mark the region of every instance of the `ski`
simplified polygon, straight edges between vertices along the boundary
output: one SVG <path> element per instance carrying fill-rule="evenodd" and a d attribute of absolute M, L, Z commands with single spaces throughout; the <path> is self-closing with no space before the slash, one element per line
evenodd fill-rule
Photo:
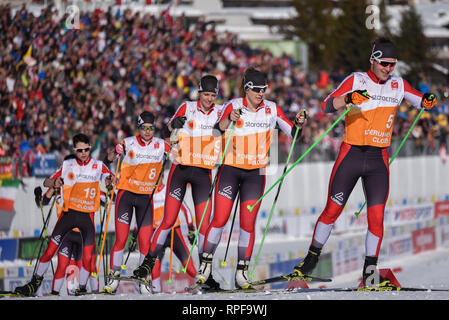
<path fill-rule="evenodd" d="M 118 276 L 120 277 L 111 276 L 107 276 L 107 278 L 120 281 L 132 281 L 141 284 L 145 285 L 149 291 L 152 287 L 151 280 L 144 280 L 130 276 L 128 277 Z"/>
<path fill-rule="evenodd" d="M 272 283 L 281 282 L 297 281 L 314 282 L 331 282 L 332 279 L 316 277 L 307 275 L 298 277 L 299 276 L 283 275 L 274 277 L 260 280 L 259 279 L 250 283 L 254 286 L 258 286 Z M 258 292 L 263 292 L 263 290 L 259 290 L 254 288 L 248 289 L 221 289 L 217 290 L 205 288 L 202 283 L 196 283 L 191 286 L 184 289 L 187 292 L 192 292 L 194 293 L 200 291 L 203 293 L 228 293 L 243 292 L 247 293 Z"/>
<path fill-rule="evenodd" d="M 307 275 L 301 276 L 293 276 L 289 274 L 287 275 L 282 275 L 265 279 L 254 281 L 253 280 L 252 285 L 259 285 L 273 283 L 279 282 L 294 281 L 316 282 L 331 282 L 332 280 L 333 279 L 311 276 Z"/>
<path fill-rule="evenodd" d="M 0 291 L 0 297 L 4 297 L 8 296 L 15 297 L 26 297 L 21 295 L 20 295 L 16 293 L 13 291 Z"/>
<path fill-rule="evenodd" d="M 75 294 L 71 296 L 81 297 L 79 296 L 92 295 L 115 295 L 112 293 L 110 293 L 106 291 L 102 291 L 100 292 L 87 292 L 80 294 Z"/>
<path fill-rule="evenodd" d="M 427 292 L 449 292 L 449 289 L 438 289 L 428 288 L 406 287 L 352 287 L 348 288 L 306 288 L 301 288 L 289 291 L 292 293 L 301 293 L 322 292 L 395 292 L 404 291 Z"/>

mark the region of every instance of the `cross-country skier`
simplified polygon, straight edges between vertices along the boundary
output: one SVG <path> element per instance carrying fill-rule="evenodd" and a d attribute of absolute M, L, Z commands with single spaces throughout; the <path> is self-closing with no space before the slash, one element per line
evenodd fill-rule
<path fill-rule="evenodd" d="M 205 212 L 206 205 L 212 182 L 211 171 L 214 167 L 220 151 L 220 140 L 214 136 L 214 125 L 220 115 L 222 106 L 214 103 L 220 90 L 217 78 L 211 75 L 206 75 L 200 79 L 198 91 L 200 98 L 196 101 L 186 101 L 181 104 L 167 126 L 171 132 L 178 131 L 178 151 L 176 162 L 172 165 L 168 178 L 163 220 L 154 233 L 149 252 L 142 264 L 133 273 L 139 278 L 144 278 L 151 273 L 158 255 L 164 246 L 166 239 L 178 216 L 179 211 L 186 192 L 187 184 L 190 183 L 195 207 L 196 224 L 199 230 L 198 241 L 198 249 L 200 256 L 203 250 L 204 238 L 209 223 L 212 207 L 210 202 Z M 212 277 L 205 282 L 210 288 L 217 288 L 219 285 Z M 201 228 L 198 226 L 202 220 Z"/>
<path fill-rule="evenodd" d="M 366 248 L 365 259 L 362 275 L 364 286 L 391 286 L 392 284 L 386 279 L 381 278 L 376 269 L 379 252 L 383 236 L 383 224 L 385 204 L 388 198 L 389 186 L 389 164 L 388 147 L 390 146 L 396 110 L 404 98 L 416 108 L 432 108 L 435 103 L 435 95 L 428 93 L 423 94 L 412 88 L 408 82 L 400 77 L 391 75 L 395 67 L 397 60 L 396 48 L 390 40 L 383 38 L 379 38 L 374 42 L 370 58 L 370 69 L 366 72 L 355 72 L 348 76 L 322 103 L 322 110 L 327 113 L 334 113 L 352 104 L 354 107 L 347 114 L 345 120 L 345 135 L 341 144 L 340 151 L 331 173 L 326 206 L 316 223 L 312 240 L 308 253 L 303 261 L 294 268 L 292 276 L 300 276 L 311 273 L 318 261 L 322 248 L 328 239 L 334 224 L 341 213 L 357 181 L 361 177 L 367 204 L 368 228 L 365 244 Z M 368 278 L 373 279 L 375 283 L 369 283 Z"/>
<path fill-rule="evenodd" d="M 213 255 L 220 241 L 223 229 L 229 218 L 236 196 L 240 192 L 240 234 L 238 242 L 238 261 L 235 276 L 235 284 L 237 288 L 251 289 L 252 286 L 248 276 L 248 268 L 253 249 L 255 237 L 255 225 L 260 203 L 250 212 L 246 205 L 253 205 L 263 193 L 265 184 L 265 168 L 268 163 L 268 154 L 274 129 L 278 126 L 289 138 L 293 137 L 296 131 L 296 126 L 303 126 L 306 116 L 301 111 L 295 116 L 295 125 L 287 118 L 282 110 L 275 102 L 264 99 L 264 95 L 268 88 L 266 75 L 257 69 L 249 68 L 244 74 L 241 89 L 242 97 L 234 99 L 225 104 L 223 111 L 215 127 L 222 133 L 226 133 L 223 137 L 224 141 L 228 136 L 228 129 L 235 123 L 229 150 L 220 169 L 214 196 L 215 200 L 213 217 L 206 233 L 202 261 L 196 277 L 197 282 L 204 283 L 211 274 Z"/>
<path fill-rule="evenodd" d="M 76 293 L 81 294 L 87 292 L 86 285 L 92 270 L 92 257 L 94 253 L 95 241 L 94 214 L 100 206 L 100 183 L 103 178 L 108 188 L 111 184 L 113 175 L 103 163 L 90 157 L 91 147 L 89 137 L 81 133 L 73 136 L 73 144 L 76 158 L 63 161 L 61 168 L 49 178 L 45 179 L 44 186 L 50 188 L 61 188 L 63 213 L 54 228 L 47 248 L 39 261 L 35 272 L 30 282 L 23 286 L 16 287 L 15 292 L 20 295 L 29 296 L 34 295 L 40 287 L 45 273 L 50 265 L 50 260 L 56 252 L 65 236 L 74 228 L 79 228 L 83 240 L 82 251 L 82 266 L 80 272 L 80 286 Z"/>
<path fill-rule="evenodd" d="M 148 252 L 151 237 L 153 233 L 153 213 L 152 194 L 162 168 L 163 159 L 170 148 L 169 144 L 162 139 L 154 137 L 155 127 L 153 114 L 144 110 L 137 119 L 138 134 L 124 139 L 123 143 L 116 146 L 116 152 L 124 155 L 120 171 L 119 180 L 116 187 L 118 190 L 115 203 L 115 241 L 110 254 L 110 277 L 104 288 L 105 291 L 112 294 L 116 292 L 120 281 L 111 277 L 119 277 L 122 266 L 125 246 L 128 239 L 133 210 L 135 210 L 136 223 L 139 231 L 137 235 L 140 253 L 140 264 Z M 141 289 L 145 286 L 141 285 Z"/>

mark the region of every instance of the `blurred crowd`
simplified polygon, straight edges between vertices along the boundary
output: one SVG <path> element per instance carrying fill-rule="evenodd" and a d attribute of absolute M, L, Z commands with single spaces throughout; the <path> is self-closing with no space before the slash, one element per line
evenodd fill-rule
<path fill-rule="evenodd" d="M 249 66 L 255 66 L 267 73 L 271 86 L 265 98 L 276 101 L 291 119 L 298 110 L 306 108 L 310 116 L 302 138 L 295 147 L 296 158 L 319 138 L 339 116 L 323 114 L 320 109 L 320 103 L 346 76 L 342 71 L 326 72 L 306 72 L 288 55 L 276 57 L 267 50 L 251 47 L 247 42 L 239 40 L 236 34 L 216 32 L 214 24 L 204 20 L 194 21 L 183 16 L 173 18 L 167 11 L 158 16 L 130 11 L 97 11 L 81 13 L 79 29 L 68 29 L 66 16 L 49 7 L 37 17 L 23 8 L 12 15 L 10 6 L 0 6 L 0 149 L 0 157 L 10 157 L 21 166 L 15 168 L 15 176 L 30 176 L 32 162 L 38 154 L 55 153 L 60 159 L 71 152 L 71 138 L 74 133 L 83 132 L 91 136 L 94 157 L 102 158 L 108 148 L 114 145 L 124 137 L 134 134 L 136 116 L 144 110 L 152 111 L 156 116 L 157 135 L 167 137 L 166 123 L 183 100 L 196 100 L 198 80 L 205 74 L 215 74 L 220 81 L 218 104 L 238 96 L 242 73 Z M 424 78 L 418 90 L 423 92 L 430 91 L 437 94 L 437 106 L 430 112 L 425 112 L 414 129 L 400 155 L 410 156 L 438 154 L 445 162 L 448 126 L 449 86 L 427 84 Z M 340 124 L 326 136 L 307 157 L 305 161 L 326 161 L 335 160 L 344 127 Z M 392 147 L 394 149 L 407 132 L 418 112 L 404 103 L 398 110 Z M 278 146 L 280 162 L 285 160 L 291 142 L 280 133 Z"/>

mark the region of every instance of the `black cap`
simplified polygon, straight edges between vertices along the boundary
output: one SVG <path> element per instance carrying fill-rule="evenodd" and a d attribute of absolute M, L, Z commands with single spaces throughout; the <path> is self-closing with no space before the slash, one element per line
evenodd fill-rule
<path fill-rule="evenodd" d="M 137 120 L 138 126 L 139 126 L 145 123 L 153 124 L 154 122 L 154 116 L 151 112 L 145 111 L 139 115 L 139 116 Z"/>
<path fill-rule="evenodd" d="M 215 76 L 209 75 L 207 75 L 202 77 L 199 83 L 199 87 L 198 92 L 212 92 L 218 94 L 219 89 L 218 84 L 218 80 Z"/>
<path fill-rule="evenodd" d="M 257 70 L 250 70 L 252 71 L 247 72 L 244 77 L 244 89 L 245 91 L 250 89 L 253 87 L 260 87 L 267 86 L 267 79 L 266 74 L 262 72 Z"/>
<path fill-rule="evenodd" d="M 374 60 L 378 59 L 387 58 L 392 58 L 396 59 L 397 57 L 396 48 L 394 44 L 389 40 L 385 39 L 377 41 L 376 41 L 373 46 L 371 55 L 370 59 L 374 59 Z"/>

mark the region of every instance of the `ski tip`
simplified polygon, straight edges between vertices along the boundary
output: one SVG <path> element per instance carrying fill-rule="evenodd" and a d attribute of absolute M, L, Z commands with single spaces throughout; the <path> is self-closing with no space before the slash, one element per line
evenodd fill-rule
<path fill-rule="evenodd" d="M 227 266 L 227 262 L 226 261 L 222 261 L 221 264 L 222 267 L 226 267 Z"/>
<path fill-rule="evenodd" d="M 124 270 L 126 270 L 126 265 L 121 265 L 121 269 Z"/>

